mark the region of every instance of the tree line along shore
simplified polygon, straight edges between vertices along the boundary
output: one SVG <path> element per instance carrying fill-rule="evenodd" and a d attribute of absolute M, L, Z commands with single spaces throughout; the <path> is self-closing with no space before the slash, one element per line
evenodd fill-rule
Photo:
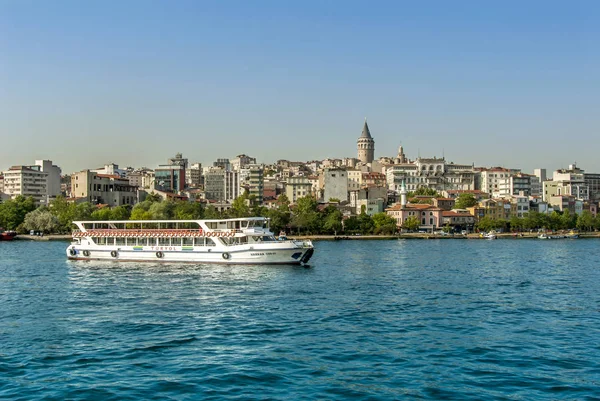
<path fill-rule="evenodd" d="M 395 219 L 383 212 L 371 216 L 363 212 L 358 215 L 345 218 L 339 208 L 332 204 L 320 204 L 310 195 L 299 199 L 293 206 L 285 195 L 281 195 L 274 208 L 267 208 L 256 203 L 251 195 L 245 194 L 236 199 L 229 210 L 219 211 L 214 206 L 197 202 L 162 200 L 159 196 L 151 195 L 133 207 L 128 205 L 115 207 L 71 202 L 61 196 L 52 200 L 49 205 L 37 207 L 33 199 L 20 196 L 0 203 L 0 226 L 7 230 L 15 230 L 22 236 L 33 231 L 44 236 L 53 235 L 69 235 L 75 227 L 71 222 L 81 220 L 175 220 L 218 219 L 257 216 L 270 217 L 272 231 L 276 233 L 282 232 L 297 237 L 330 239 L 330 237 L 360 239 L 389 237 L 394 238 L 460 238 L 465 236 L 453 234 L 450 226 L 440 227 L 437 234 L 409 232 L 418 230 L 418 222 L 407 221 L 405 226 L 398 228 Z M 514 217 L 509 220 L 494 220 L 487 217 L 481 218 L 470 231 L 486 231 L 495 230 L 506 233 L 501 235 L 512 236 L 516 231 L 524 237 L 536 236 L 539 230 L 567 230 L 578 229 L 583 236 L 595 236 L 595 231 L 600 230 L 600 217 L 585 212 L 580 215 L 554 212 L 548 215 L 532 212 L 521 218 Z M 479 234 L 469 234 L 466 238 L 477 238 Z"/>

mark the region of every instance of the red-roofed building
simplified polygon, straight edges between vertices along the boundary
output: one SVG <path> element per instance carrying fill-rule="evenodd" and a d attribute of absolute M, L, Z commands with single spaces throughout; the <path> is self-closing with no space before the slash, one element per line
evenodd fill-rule
<path fill-rule="evenodd" d="M 452 226 L 454 231 L 472 229 L 475 222 L 475 216 L 466 211 L 458 210 L 453 210 L 449 211 L 442 211 L 443 224 L 447 225 Z"/>
<path fill-rule="evenodd" d="M 432 232 L 443 226 L 442 215 L 443 210 L 441 208 L 427 204 L 408 204 L 404 206 L 397 204 L 385 210 L 387 214 L 396 220 L 397 227 L 401 228 L 403 224 L 409 217 L 413 217 L 417 218 L 420 224 L 419 229 Z"/>

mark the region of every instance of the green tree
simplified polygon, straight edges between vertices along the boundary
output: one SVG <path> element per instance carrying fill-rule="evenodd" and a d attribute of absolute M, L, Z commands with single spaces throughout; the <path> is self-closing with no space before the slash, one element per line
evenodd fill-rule
<path fill-rule="evenodd" d="M 221 214 L 216 208 L 214 205 L 210 205 L 204 210 L 205 219 L 219 219 L 221 218 Z"/>
<path fill-rule="evenodd" d="M 478 230 L 486 232 L 489 231 L 496 229 L 498 225 L 497 221 L 487 216 L 484 216 L 478 221 L 477 226 Z"/>
<path fill-rule="evenodd" d="M 521 231 L 525 225 L 525 220 L 516 216 L 512 216 L 509 221 L 511 230 L 514 231 Z"/>
<path fill-rule="evenodd" d="M 410 216 L 406 218 L 401 227 L 405 230 L 410 231 L 415 231 L 419 229 L 420 223 L 419 219 L 415 216 Z"/>
<path fill-rule="evenodd" d="M 198 202 L 192 201 L 191 202 L 185 201 L 176 201 L 174 207 L 173 214 L 175 219 L 180 220 L 187 220 L 202 219 L 204 216 L 204 208 L 202 204 Z"/>
<path fill-rule="evenodd" d="M 375 227 L 374 232 L 377 234 L 385 234 L 390 235 L 396 233 L 396 220 L 385 212 L 381 212 L 373 215 L 372 219 Z"/>
<path fill-rule="evenodd" d="M 173 219 L 175 206 L 172 201 L 163 201 L 161 202 L 156 202 L 151 204 L 148 210 L 152 216 L 152 219 L 157 220 L 166 220 Z"/>
<path fill-rule="evenodd" d="M 12 199 L 0 203 L 0 226 L 8 230 L 15 230 L 24 222 L 26 214 L 36 209 L 36 204 L 32 197 L 24 197 L 19 195 Z"/>
<path fill-rule="evenodd" d="M 415 190 L 416 191 L 409 192 L 408 191 L 407 198 L 412 198 L 416 196 L 429 196 L 438 197 L 442 196 L 434 189 L 432 189 L 425 187 L 420 187 Z"/>
<path fill-rule="evenodd" d="M 40 231 L 47 234 L 56 232 L 59 226 L 59 222 L 57 217 L 52 214 L 46 207 L 41 207 L 37 209 L 28 213 L 25 218 L 23 225 L 24 228 L 29 231 L 31 230 Z"/>
<path fill-rule="evenodd" d="M 560 228 L 565 229 L 571 229 L 576 227 L 577 220 L 577 216 L 576 214 L 572 214 L 568 211 L 570 210 L 565 210 L 562 215 L 561 217 Z"/>
<path fill-rule="evenodd" d="M 321 226 L 320 214 L 317 210 L 318 203 L 312 196 L 306 196 L 298 199 L 291 221 L 291 225 L 301 231 L 312 233 L 319 233 Z"/>
<path fill-rule="evenodd" d="M 139 203 L 134 206 L 131 212 L 130 216 L 130 220 L 148 220 L 152 219 L 152 214 L 149 210 L 152 202 L 146 200 Z"/>
<path fill-rule="evenodd" d="M 287 212 L 282 211 L 278 208 L 273 209 L 268 209 L 266 212 L 266 217 L 270 218 L 270 226 L 272 231 L 277 234 L 278 233 L 285 230 L 288 226 L 290 222 L 290 215 L 289 211 Z"/>
<path fill-rule="evenodd" d="M 122 206 L 118 206 L 111 209 L 111 214 L 110 219 L 113 220 L 129 220 L 131 213 L 131 207 L 128 205 L 120 205 Z"/>
<path fill-rule="evenodd" d="M 578 216 L 576 224 L 576 227 L 581 230 L 586 231 L 590 231 L 594 228 L 595 224 L 595 220 L 593 215 L 592 214 L 589 210 L 585 210 L 582 214 Z"/>
<path fill-rule="evenodd" d="M 359 220 L 357 216 L 352 216 L 342 221 L 344 222 L 343 223 L 343 228 L 345 232 L 350 233 L 354 233 L 359 231 L 360 229 L 360 224 Z"/>
<path fill-rule="evenodd" d="M 478 203 L 477 199 L 475 198 L 473 194 L 465 193 L 461 193 L 456 200 L 455 204 L 455 208 L 458 209 L 465 209 L 477 205 Z"/>
<path fill-rule="evenodd" d="M 338 231 L 341 231 L 343 227 L 342 224 L 342 220 L 343 216 L 340 210 L 339 210 L 334 206 L 328 206 L 323 212 L 323 228 L 324 232 L 336 235 Z"/>
<path fill-rule="evenodd" d="M 112 216 L 111 208 L 109 207 L 102 207 L 92 212 L 90 218 L 93 220 L 111 220 Z"/>
<path fill-rule="evenodd" d="M 145 201 L 147 201 L 150 203 L 160 202 L 163 200 L 161 196 L 159 194 L 155 193 L 151 193 L 146 196 Z"/>
<path fill-rule="evenodd" d="M 283 212 L 289 212 L 290 210 L 290 203 L 289 199 L 286 194 L 281 194 L 277 199 L 276 203 L 279 210 Z"/>
<path fill-rule="evenodd" d="M 548 222 L 548 226 L 545 228 L 548 228 L 552 230 L 557 230 L 561 228 L 562 222 L 562 217 L 560 213 L 556 211 L 553 211 L 549 216 Z"/>
<path fill-rule="evenodd" d="M 232 217 L 247 217 L 251 216 L 251 212 L 250 199 L 247 191 L 242 195 L 238 196 L 232 203 L 232 206 L 229 214 Z"/>
<path fill-rule="evenodd" d="M 361 213 L 358 217 L 360 225 L 360 229 L 363 234 L 369 234 L 373 232 L 375 226 L 372 217 L 366 213 Z"/>

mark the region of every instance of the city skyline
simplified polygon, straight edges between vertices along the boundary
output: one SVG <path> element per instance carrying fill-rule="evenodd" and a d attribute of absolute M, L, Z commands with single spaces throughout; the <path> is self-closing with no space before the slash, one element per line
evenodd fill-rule
<path fill-rule="evenodd" d="M 121 166 L 154 167 L 179 151 L 193 162 L 210 163 L 217 158 L 246 153 L 267 164 L 282 159 L 303 161 L 356 156 L 356 142 L 366 115 L 375 143 L 375 158 L 394 155 L 402 143 L 409 158 L 443 156 L 457 163 L 518 168 L 528 172 L 538 167 L 552 171 L 575 162 L 586 171 L 600 171 L 597 155 L 599 118 L 597 98 L 599 53 L 597 47 L 599 6 L 593 2 L 570 4 L 537 1 L 482 5 L 472 1 L 432 6 L 383 2 L 368 5 L 360 2 L 295 4 L 227 2 L 85 3 L 62 1 L 50 3 L 4 2 L 0 3 L 0 115 L 2 138 L 0 169 L 41 159 L 52 159 L 66 173 L 113 162 Z"/>

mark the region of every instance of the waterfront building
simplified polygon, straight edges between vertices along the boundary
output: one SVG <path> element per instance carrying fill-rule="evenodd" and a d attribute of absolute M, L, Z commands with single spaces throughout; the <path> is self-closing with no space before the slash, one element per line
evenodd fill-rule
<path fill-rule="evenodd" d="M 584 184 L 588 187 L 589 193 L 589 199 L 597 202 L 600 201 L 600 173 L 588 173 L 584 172 Z"/>
<path fill-rule="evenodd" d="M 375 142 L 370 133 L 366 118 L 365 119 L 362 132 L 360 136 L 357 141 L 358 159 L 363 163 L 372 163 L 374 159 Z"/>
<path fill-rule="evenodd" d="M 492 219 L 499 220 L 503 219 L 506 220 L 510 219 L 512 206 L 510 200 L 502 199 L 485 199 L 480 201 L 478 205 L 466 209 L 477 218 L 488 217 Z"/>
<path fill-rule="evenodd" d="M 583 210 L 583 202 L 572 195 L 554 195 L 548 197 L 548 202 L 554 210 L 558 210 L 563 212 L 568 210 L 571 214 L 577 213 L 577 209 Z"/>
<path fill-rule="evenodd" d="M 40 170 L 39 168 L 33 168 L 30 166 L 14 166 L 3 172 L 4 178 L 4 192 L 6 196 L 13 199 L 20 195 L 26 197 L 32 197 L 38 205 L 47 204 L 48 200 L 47 183 L 48 173 Z"/>
<path fill-rule="evenodd" d="M 165 192 L 178 193 L 184 190 L 185 186 L 185 166 L 181 165 L 161 165 L 155 170 L 154 189 Z"/>
<path fill-rule="evenodd" d="M 359 159 L 353 158 L 343 158 L 342 161 L 341 165 L 346 168 L 351 169 L 355 168 L 360 161 Z"/>
<path fill-rule="evenodd" d="M 562 169 L 554 171 L 552 180 L 544 181 L 543 186 L 543 200 L 553 205 L 558 206 L 565 203 L 557 199 L 552 200 L 551 197 L 566 196 L 572 196 L 579 200 L 586 201 L 590 200 L 590 188 L 586 183 L 584 171 L 578 168 L 573 164 L 567 169 Z M 587 183 L 593 183 L 593 179 L 589 179 Z"/>
<path fill-rule="evenodd" d="M 125 177 L 127 174 L 127 170 L 125 169 L 120 169 L 118 165 L 114 163 L 110 163 L 106 164 L 102 167 L 94 169 L 89 170 L 98 174 L 109 175 L 117 175 L 121 177 Z"/>
<path fill-rule="evenodd" d="M 185 169 L 189 168 L 188 167 L 188 160 L 187 158 L 183 158 L 182 153 L 177 153 L 174 158 L 169 158 L 168 161 L 168 165 L 177 166 L 181 166 Z"/>
<path fill-rule="evenodd" d="M 357 168 L 356 168 L 345 170 L 347 171 L 348 181 L 348 189 L 349 191 L 353 191 L 357 190 L 361 188 L 363 183 L 362 182 L 363 172 L 362 170 Z"/>
<path fill-rule="evenodd" d="M 436 197 L 438 198 L 432 198 L 432 204 L 437 207 L 445 211 L 448 211 L 453 209 L 455 205 L 455 199 L 451 198 Z"/>
<path fill-rule="evenodd" d="M 34 165 L 24 166 L 13 166 L 9 170 L 4 172 L 3 187 L 0 191 L 5 193 L 5 198 L 14 198 L 19 195 L 26 196 L 32 196 L 38 204 L 49 204 L 50 200 L 61 194 L 61 169 L 49 160 L 36 160 Z"/>
<path fill-rule="evenodd" d="M 546 169 L 540 168 L 533 170 L 536 177 L 538 177 L 538 181 L 541 183 L 547 180 L 546 171 Z"/>
<path fill-rule="evenodd" d="M 296 203 L 299 198 L 304 197 L 308 195 L 312 195 L 312 184 L 308 177 L 300 176 L 296 177 L 290 177 L 284 184 L 285 189 L 285 193 L 291 204 L 292 203 Z"/>
<path fill-rule="evenodd" d="M 442 218 L 442 209 L 433 205 L 427 204 L 409 204 L 407 198 L 407 191 L 406 184 L 402 181 L 400 189 L 400 193 L 401 199 L 399 204 L 396 204 L 385 210 L 388 215 L 396 220 L 396 224 L 399 229 L 402 228 L 407 219 L 414 218 L 419 221 L 419 230 L 431 232 L 435 231 L 443 223 Z"/>
<path fill-rule="evenodd" d="M 386 180 L 389 189 L 397 192 L 400 191 L 402 185 L 405 183 L 406 187 L 409 191 L 413 191 L 423 184 L 421 177 L 418 176 L 418 166 L 412 163 L 405 164 L 400 164 L 386 167 Z"/>
<path fill-rule="evenodd" d="M 492 193 L 492 197 L 504 197 L 518 195 L 522 193 L 527 196 L 539 196 L 541 193 L 541 187 L 537 176 L 522 173 L 518 173 L 497 180 L 497 186 L 498 190 Z"/>
<path fill-rule="evenodd" d="M 348 178 L 346 170 L 337 168 L 326 168 L 323 172 L 324 194 L 323 198 L 326 203 L 331 199 L 337 199 L 341 202 L 348 200 Z"/>
<path fill-rule="evenodd" d="M 105 204 L 111 207 L 125 205 L 133 205 L 137 203 L 138 195 L 136 186 L 131 185 L 127 178 L 122 178 L 118 175 L 113 175 L 99 174 L 92 170 L 85 170 L 71 174 L 71 195 L 75 200 L 95 204 Z"/>
<path fill-rule="evenodd" d="M 327 158 L 322 161 L 321 165 L 323 169 L 328 168 L 338 168 L 342 167 L 342 160 L 340 159 L 335 159 Z"/>
<path fill-rule="evenodd" d="M 214 162 L 213 163 L 213 167 L 220 168 L 221 168 L 226 171 L 231 171 L 231 164 L 228 158 L 219 158 Z"/>
<path fill-rule="evenodd" d="M 514 195 L 510 197 L 511 205 L 511 216 L 515 216 L 521 218 L 530 212 L 530 207 L 529 196 L 522 192 L 518 195 Z"/>
<path fill-rule="evenodd" d="M 177 153 L 174 158 L 168 158 L 168 164 L 159 166 L 155 171 L 154 188 L 159 191 L 170 193 L 177 194 L 184 190 L 186 185 L 186 169 L 188 166 L 188 159 L 184 158 L 181 153 Z"/>
<path fill-rule="evenodd" d="M 388 202 L 388 190 L 384 187 L 377 187 L 373 185 L 368 185 L 356 190 L 349 190 L 349 203 L 352 208 L 354 208 L 354 213 L 357 214 L 361 213 L 362 207 L 363 205 L 373 213 L 371 215 L 379 212 L 383 212 Z"/>
<path fill-rule="evenodd" d="M 385 211 L 386 203 L 383 198 L 378 198 L 374 199 L 361 199 L 357 201 L 356 210 L 356 214 L 363 213 L 363 212 L 368 215 L 372 217 L 376 214 L 380 213 Z"/>
<path fill-rule="evenodd" d="M 129 180 L 129 184 L 133 186 L 138 188 L 149 189 L 153 188 L 155 175 L 153 170 L 145 167 L 142 167 L 131 172 L 127 174 L 127 179 Z"/>
<path fill-rule="evenodd" d="M 463 165 L 451 163 L 447 163 L 444 158 L 423 158 L 419 157 L 416 161 L 409 163 L 389 165 L 385 167 L 388 189 L 398 191 L 403 180 L 410 192 L 422 187 L 435 190 L 439 192 L 447 190 L 471 190 L 475 189 L 475 172 L 472 165 Z"/>
<path fill-rule="evenodd" d="M 202 184 L 202 163 L 193 163 L 187 168 L 185 172 L 186 180 L 186 186 L 192 188 L 199 188 Z"/>
<path fill-rule="evenodd" d="M 466 210 L 443 210 L 442 213 L 442 225 L 451 227 L 453 231 L 457 232 L 463 230 L 472 231 L 475 223 L 475 217 Z"/>
<path fill-rule="evenodd" d="M 239 171 L 244 168 L 250 165 L 256 165 L 257 163 L 256 158 L 254 158 L 244 154 L 242 154 L 235 157 L 235 158 L 230 161 L 230 165 L 233 170 Z"/>
<path fill-rule="evenodd" d="M 245 164 L 239 171 L 239 182 L 241 187 L 248 191 L 249 195 L 253 195 L 258 204 L 262 204 L 264 197 L 264 171 L 262 166 L 257 164 Z M 239 193 L 242 194 L 242 190 L 240 189 Z"/>
<path fill-rule="evenodd" d="M 500 181 L 511 176 L 514 173 L 521 172 L 518 170 L 511 170 L 506 168 L 500 167 L 493 167 L 488 169 L 484 168 L 479 170 L 479 180 L 480 188 L 471 188 L 474 189 L 479 189 L 484 192 L 489 194 L 498 193 Z"/>
<path fill-rule="evenodd" d="M 361 184 L 364 186 L 369 186 L 384 187 L 387 189 L 386 181 L 386 177 L 384 174 L 377 172 L 363 172 L 362 175 Z"/>
<path fill-rule="evenodd" d="M 322 165 L 321 161 L 310 161 L 306 163 L 305 164 L 305 165 L 311 172 L 313 174 L 317 172 L 321 169 L 321 165 Z"/>
<path fill-rule="evenodd" d="M 205 169 L 204 176 L 205 199 L 221 202 L 231 202 L 237 198 L 240 194 L 239 177 L 239 172 L 226 170 L 220 167 L 213 167 Z"/>
<path fill-rule="evenodd" d="M 411 204 L 409 203 L 404 206 L 397 204 L 385 210 L 387 214 L 396 220 L 397 227 L 401 228 L 406 220 L 412 217 L 416 218 L 419 222 L 419 230 L 430 232 L 435 231 L 443 225 L 442 216 L 443 209 L 427 204 Z"/>
<path fill-rule="evenodd" d="M 36 169 L 43 172 L 47 172 L 47 181 L 46 185 L 47 197 L 50 199 L 54 198 L 61 194 L 61 168 L 53 164 L 53 162 L 49 160 L 36 160 L 34 166 L 31 166 L 32 169 Z"/>

